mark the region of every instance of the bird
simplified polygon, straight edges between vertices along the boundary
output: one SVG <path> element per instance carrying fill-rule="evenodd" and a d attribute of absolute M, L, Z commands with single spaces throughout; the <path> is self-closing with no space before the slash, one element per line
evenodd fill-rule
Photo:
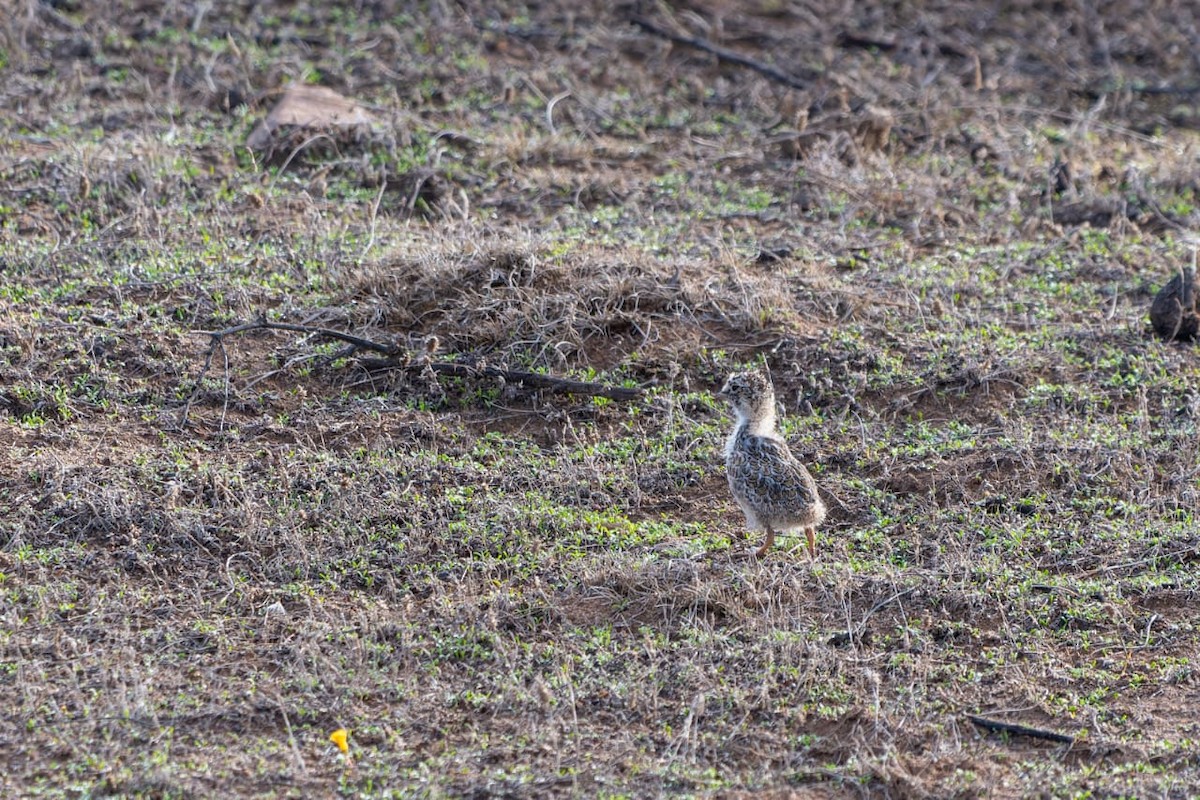
<path fill-rule="evenodd" d="M 1197 313 L 1196 274 L 1196 267 L 1194 263 L 1182 268 L 1161 288 L 1152 303 L 1150 311 L 1150 320 L 1155 331 L 1167 341 L 1175 339 L 1186 341 L 1194 340 L 1200 332 L 1200 317 Z"/>
<path fill-rule="evenodd" d="M 754 555 L 761 558 L 771 549 L 776 534 L 802 528 L 805 532 L 810 559 L 816 556 L 815 529 L 824 520 L 827 510 L 819 495 L 815 481 L 805 467 L 792 453 L 776 427 L 776 399 L 770 378 L 760 369 L 731 374 L 717 395 L 730 403 L 737 420 L 725 446 L 726 472 L 732 494 L 745 515 L 747 526 L 752 530 L 766 530 L 766 540 Z"/>

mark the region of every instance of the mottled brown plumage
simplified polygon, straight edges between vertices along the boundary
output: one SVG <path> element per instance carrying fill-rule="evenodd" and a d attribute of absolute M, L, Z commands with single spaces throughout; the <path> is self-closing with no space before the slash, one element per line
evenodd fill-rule
<path fill-rule="evenodd" d="M 1193 265 L 1181 269 L 1160 290 L 1153 301 L 1150 311 L 1150 317 L 1153 328 L 1159 335 L 1168 340 L 1193 341 L 1200 332 L 1200 317 L 1197 313 L 1197 296 L 1195 288 L 1196 271 Z"/>
<path fill-rule="evenodd" d="M 824 520 L 826 508 L 820 498 L 814 481 L 808 471 L 793 455 L 776 429 L 775 395 L 769 378 L 761 372 L 752 371 L 731 375 L 719 395 L 730 402 L 738 419 L 725 447 L 727 475 L 732 493 L 745 515 L 748 528 L 766 531 L 766 541 L 755 554 L 761 557 L 772 547 L 776 533 L 804 528 L 810 556 L 815 558 L 815 528 Z"/>

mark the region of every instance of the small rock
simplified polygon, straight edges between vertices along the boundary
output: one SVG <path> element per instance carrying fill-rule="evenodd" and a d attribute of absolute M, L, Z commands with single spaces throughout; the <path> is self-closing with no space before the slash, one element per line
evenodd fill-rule
<path fill-rule="evenodd" d="M 247 138 L 247 145 L 254 150 L 266 150 L 273 144 L 276 131 L 284 127 L 299 128 L 316 131 L 328 131 L 333 130 L 352 131 L 368 128 L 376 121 L 374 116 L 363 106 L 326 87 L 306 85 L 292 85 L 287 88 L 277 104 Z"/>

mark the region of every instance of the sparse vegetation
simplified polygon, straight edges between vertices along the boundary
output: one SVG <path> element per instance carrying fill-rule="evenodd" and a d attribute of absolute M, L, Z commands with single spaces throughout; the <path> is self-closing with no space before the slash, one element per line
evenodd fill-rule
<path fill-rule="evenodd" d="M 1192 10 L 1128 5 L 1009 9 L 965 1 L 906 13 L 892 4 L 829 8 L 773 2 L 652 7 L 659 23 L 813 80 L 807 92 L 632 26 L 620 4 L 540 3 L 509 16 L 485 3 L 280 4 L 100 5 L 23 1 L 0 25 L 0 521 L 0 795 L 16 797 L 196 797 L 723 796 L 746 792 L 878 797 L 1189 797 L 1200 793 L 1195 694 L 1200 643 L 1196 349 L 1155 338 L 1145 316 L 1153 292 L 1192 257 L 1197 179 Z M 811 467 L 831 509 L 815 565 L 795 540 L 756 562 L 718 465 L 729 418 L 711 395 L 732 368 L 769 364 L 793 450 Z M 302 136 L 269 158 L 243 144 L 281 86 L 319 82 L 373 108 L 379 124 L 352 136 Z M 323 338 L 272 329 L 224 338 L 204 372 L 211 332 L 254 319 L 339 329 L 398 346 L 400 370 Z M 633 401 L 543 392 L 485 376 L 487 365 L 645 390 Z M 1073 737 L 1072 745 L 973 726 L 970 713 Z M 352 767 L 329 734 L 346 728 Z M 455 376 L 424 368 L 435 360 L 463 366 Z"/>

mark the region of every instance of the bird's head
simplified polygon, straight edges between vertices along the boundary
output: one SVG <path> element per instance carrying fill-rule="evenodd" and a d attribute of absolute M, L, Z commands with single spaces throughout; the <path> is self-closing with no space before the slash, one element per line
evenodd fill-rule
<path fill-rule="evenodd" d="M 774 393 L 770 380 L 763 371 L 755 370 L 731 374 L 717 396 L 728 401 L 739 418 L 751 420 L 760 420 L 766 417 L 774 417 L 775 402 Z"/>

